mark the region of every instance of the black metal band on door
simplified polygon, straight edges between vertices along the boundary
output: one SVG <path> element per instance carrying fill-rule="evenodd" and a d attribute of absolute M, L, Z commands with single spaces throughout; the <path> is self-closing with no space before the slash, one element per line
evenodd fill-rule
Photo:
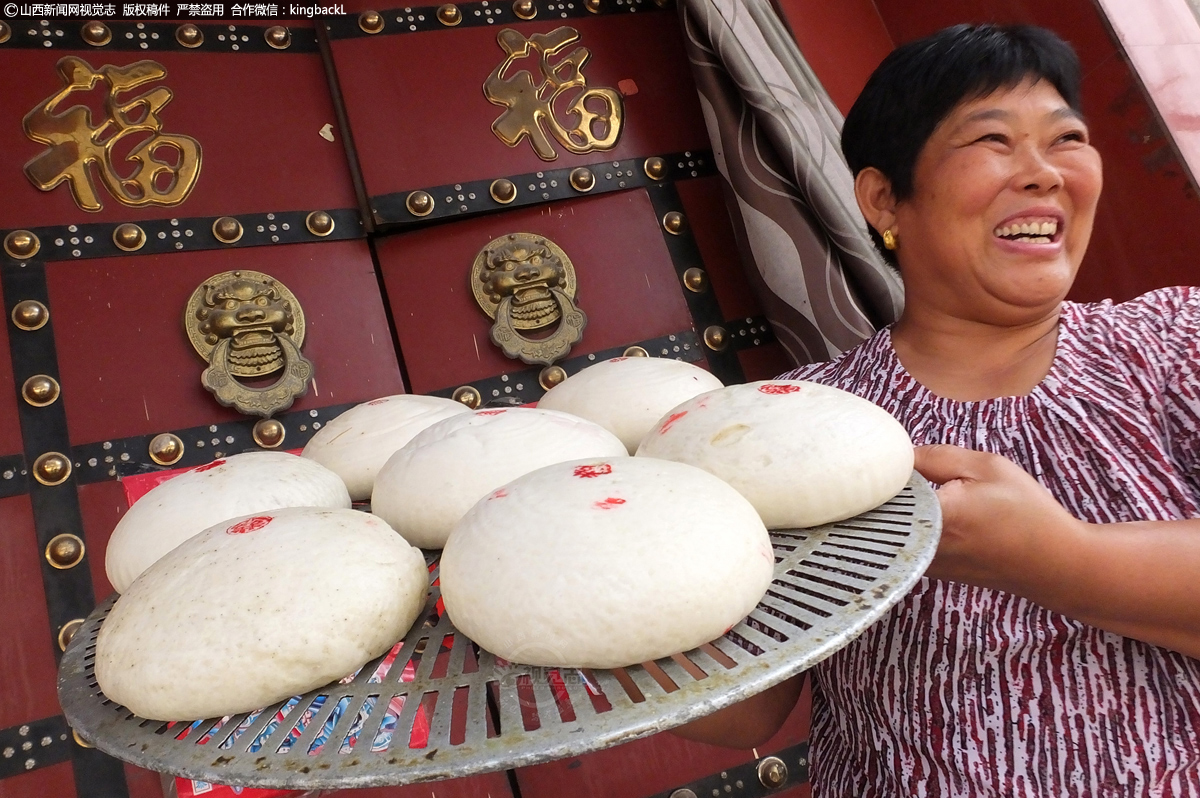
<path fill-rule="evenodd" d="M 63 716 L 59 715 L 25 723 L 18 726 L 0 730 L 0 779 L 20 774 L 68 760 L 71 756 L 71 750 L 78 747 L 72 738 L 71 730 Z"/>
<path fill-rule="evenodd" d="M 731 798 L 761 798 L 786 793 L 809 781 L 809 743 L 805 741 L 793 746 L 697 780 L 685 785 L 653 795 L 648 798 Z"/>
<path fill-rule="evenodd" d="M 27 480 L 39 552 L 45 552 L 53 537 L 66 534 L 85 539 L 62 395 L 44 406 L 37 407 L 24 399 L 22 387 L 31 376 L 44 375 L 59 381 L 53 322 L 44 264 L 39 262 L 7 263 L 0 266 L 0 290 L 3 296 L 24 456 L 29 472 Z M 50 623 L 49 642 L 57 662 L 63 653 L 60 644 L 71 632 L 74 621 L 85 619 L 96 605 L 86 551 L 83 557 L 69 567 L 54 568 L 47 557 L 38 557 Z M 126 798 L 129 793 L 122 764 L 113 758 L 75 743 L 70 749 L 77 794 L 81 798 Z M 51 313 L 37 329 L 24 329 L 16 325 L 14 311 L 20 303 L 37 302 Z M 60 454 L 59 468 L 39 471 L 39 458 L 50 457 Z M 38 480 L 39 473 L 52 478 Z M 63 462 L 68 470 L 64 475 Z"/>
<path fill-rule="evenodd" d="M 366 235 L 357 209 L 290 210 L 239 214 L 235 216 L 184 217 L 144 220 L 135 223 L 144 236 L 144 242 L 136 250 L 123 250 L 115 244 L 114 235 L 123 222 L 93 223 L 5 229 L 0 229 L 0 240 L 11 233 L 23 230 L 36 236 L 39 242 L 38 257 L 41 262 L 71 261 L 95 258 L 136 257 L 152 254 L 235 249 L 251 247 L 359 239 Z M 218 221 L 231 218 L 240 225 L 238 237 L 232 240 L 219 240 L 214 229 Z M 309 228 L 309 217 L 318 212 L 326 215 L 331 227 L 315 232 Z"/>
<path fill-rule="evenodd" d="M 725 320 L 716 297 L 706 278 L 700 290 L 688 289 L 686 274 L 690 269 L 704 270 L 705 265 L 697 243 L 683 213 L 683 204 L 673 181 L 646 187 L 663 231 L 664 239 L 679 280 L 696 331 L 704 341 L 703 351 L 706 356 L 711 372 L 726 385 L 745 383 L 745 375 L 734 348 L 730 346 L 728 330 L 724 328 Z M 674 231 L 669 227 L 668 214 L 679 214 L 680 223 Z M 720 328 L 720 342 L 711 339 L 705 334 L 714 328 Z"/>

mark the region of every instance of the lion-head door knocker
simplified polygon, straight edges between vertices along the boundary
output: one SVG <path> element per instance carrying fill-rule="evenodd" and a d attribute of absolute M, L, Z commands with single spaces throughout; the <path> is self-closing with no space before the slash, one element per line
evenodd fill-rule
<path fill-rule="evenodd" d="M 572 346 L 580 340 L 587 321 L 586 315 L 572 303 L 577 290 L 574 268 L 563 250 L 546 238 L 528 233 L 512 233 L 489 242 L 476 256 L 471 273 L 472 290 L 479 305 L 495 322 L 491 330 L 491 340 L 509 357 L 533 364 L 549 365 L 568 354 Z M 521 332 L 545 329 L 557 323 L 557 327 L 549 336 L 538 338 L 528 337 Z"/>
<path fill-rule="evenodd" d="M 304 316 L 296 297 L 283 285 L 268 275 L 256 271 L 242 270 L 218 274 L 210 278 L 193 292 L 185 311 L 184 324 L 193 347 L 210 364 L 201 374 L 201 381 L 222 406 L 230 406 L 242 413 L 266 418 L 291 406 L 294 400 L 306 393 L 314 372 L 313 364 L 300 353 L 305 331 Z M 264 387 L 251 387 L 238 380 L 267 376 L 283 370 L 274 383 Z"/>

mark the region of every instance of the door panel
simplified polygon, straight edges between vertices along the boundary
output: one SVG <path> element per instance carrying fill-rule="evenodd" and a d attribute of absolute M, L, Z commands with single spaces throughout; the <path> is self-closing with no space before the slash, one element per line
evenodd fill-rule
<path fill-rule="evenodd" d="M 0 592 L 5 598 L 6 611 L 0 614 L 0 637 L 4 642 L 4 656 L 0 657 L 0 685 L 0 728 L 14 727 L 34 719 L 60 714 L 55 687 L 57 666 L 50 647 L 49 621 L 42 592 L 39 564 L 42 554 L 34 531 L 32 510 L 28 496 L 14 496 L 0 500 L 0 577 L 3 581 Z"/>
<path fill-rule="evenodd" d="M 589 318 L 581 341 L 572 348 L 571 355 L 588 354 L 690 329 L 691 320 L 650 201 L 644 193 L 635 191 L 567 201 L 480 217 L 455 224 L 452 236 L 440 227 L 385 238 L 376 246 L 413 391 L 423 393 L 448 388 L 525 367 L 505 357 L 488 338 L 492 322 L 477 305 L 471 292 L 470 271 L 478 251 L 494 239 L 516 232 L 532 233 L 557 243 L 572 261 L 579 282 L 576 304 Z"/>
<path fill-rule="evenodd" d="M 507 175 L 532 173 L 549 168 L 565 168 L 668 152 L 707 149 L 708 143 L 674 14 L 657 9 L 637 14 L 596 16 L 582 12 L 582 0 L 573 3 L 569 19 L 551 12 L 528 23 L 515 19 L 507 3 L 461 3 L 468 21 L 495 11 L 496 24 L 435 29 L 413 33 L 394 19 L 415 15 L 434 20 L 438 6 L 417 6 L 407 12 L 398 8 L 382 13 L 389 27 L 375 37 L 361 33 L 352 17 L 344 18 L 333 32 L 332 51 L 368 195 L 372 197 Z M 492 125 L 506 110 L 489 102 L 482 91 L 485 80 L 507 57 L 496 41 L 499 29 L 512 29 L 526 37 L 555 30 L 561 26 L 575 27 L 581 38 L 561 54 L 582 45 L 592 53 L 583 70 L 588 87 L 603 87 L 621 91 L 625 122 L 615 149 L 576 154 L 554 141 L 555 161 L 540 160 L 526 138 L 510 149 L 492 132 Z M 534 57 L 515 62 L 506 75 L 526 68 L 540 81 Z"/>
<path fill-rule="evenodd" d="M 182 327 L 185 308 L 192 293 L 212 275 L 243 269 L 268 273 L 295 294 L 308 321 L 303 353 L 316 364 L 315 385 L 293 405 L 292 412 L 369 399 L 404 391 L 368 246 L 362 240 L 98 259 L 69 264 L 51 264 L 46 273 L 55 315 L 58 356 L 68 414 L 72 442 L 87 443 L 241 419 L 235 410 L 220 407 L 199 382 L 205 364 L 190 343 Z"/>
<path fill-rule="evenodd" d="M 21 198 L 6 205 L 5 227 L 32 227 L 93 222 L 131 222 L 183 215 L 204 217 L 311 208 L 348 208 L 356 204 L 341 142 L 320 136 L 323 126 L 337 124 L 311 22 L 293 26 L 294 46 L 283 52 L 231 52 L 229 41 L 216 42 L 216 36 L 233 36 L 221 26 L 207 26 L 205 46 L 189 51 L 170 41 L 177 26 L 166 24 L 151 50 L 120 51 L 109 48 L 65 49 L 1 49 L 0 64 L 6 74 L 21 74 L 22 80 L 10 80 L 5 87 L 5 123 L 0 126 L 0 147 L 10 156 L 9 166 L 0 171 L 0 196 Z M 194 185 L 176 212 L 159 205 L 132 207 L 121 204 L 95 179 L 102 210 L 88 214 L 77 207 L 66 184 L 44 193 L 35 189 L 21 167 L 46 151 L 47 145 L 31 140 L 22 129 L 22 117 L 64 87 L 55 66 L 64 57 L 80 58 L 97 71 L 105 65 L 125 67 L 147 59 L 162 65 L 166 76 L 121 94 L 123 100 L 165 87 L 172 95 L 159 111 L 161 134 L 188 136 L 198 142 L 200 167 Z M 103 109 L 104 81 L 90 91 L 75 92 L 53 111 L 60 114 L 69 106 L 81 104 L 92 109 L 91 123 L 97 127 L 108 116 Z M 261 42 L 265 25 L 241 25 L 236 34 Z M 112 24 L 116 39 L 135 32 L 134 23 Z M 126 148 L 115 149 L 116 171 L 126 176 L 130 167 L 121 161 Z M 59 23 L 51 27 L 75 27 L 79 23 Z"/>

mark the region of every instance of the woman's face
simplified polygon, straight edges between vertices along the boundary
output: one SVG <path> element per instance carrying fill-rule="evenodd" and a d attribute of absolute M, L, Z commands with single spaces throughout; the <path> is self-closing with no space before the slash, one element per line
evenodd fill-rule
<path fill-rule="evenodd" d="M 991 322 L 1016 321 L 1031 311 L 1057 306 L 1070 288 L 1087 246 L 1102 182 L 1100 155 L 1089 143 L 1087 127 L 1048 81 L 1025 82 L 958 105 L 937 127 L 921 151 L 914 169 L 914 195 L 896 205 L 897 255 L 911 301 L 932 301 L 944 310 L 965 318 Z"/>

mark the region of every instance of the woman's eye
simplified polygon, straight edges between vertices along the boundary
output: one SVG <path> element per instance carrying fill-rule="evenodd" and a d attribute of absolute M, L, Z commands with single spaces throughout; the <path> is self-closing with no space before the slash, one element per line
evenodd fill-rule
<path fill-rule="evenodd" d="M 1058 141 L 1087 142 L 1087 136 L 1085 132 L 1081 131 L 1071 131 L 1059 137 Z"/>
<path fill-rule="evenodd" d="M 978 138 L 977 142 L 993 142 L 1004 143 L 1008 140 L 1005 135 L 1001 133 L 989 133 Z"/>

